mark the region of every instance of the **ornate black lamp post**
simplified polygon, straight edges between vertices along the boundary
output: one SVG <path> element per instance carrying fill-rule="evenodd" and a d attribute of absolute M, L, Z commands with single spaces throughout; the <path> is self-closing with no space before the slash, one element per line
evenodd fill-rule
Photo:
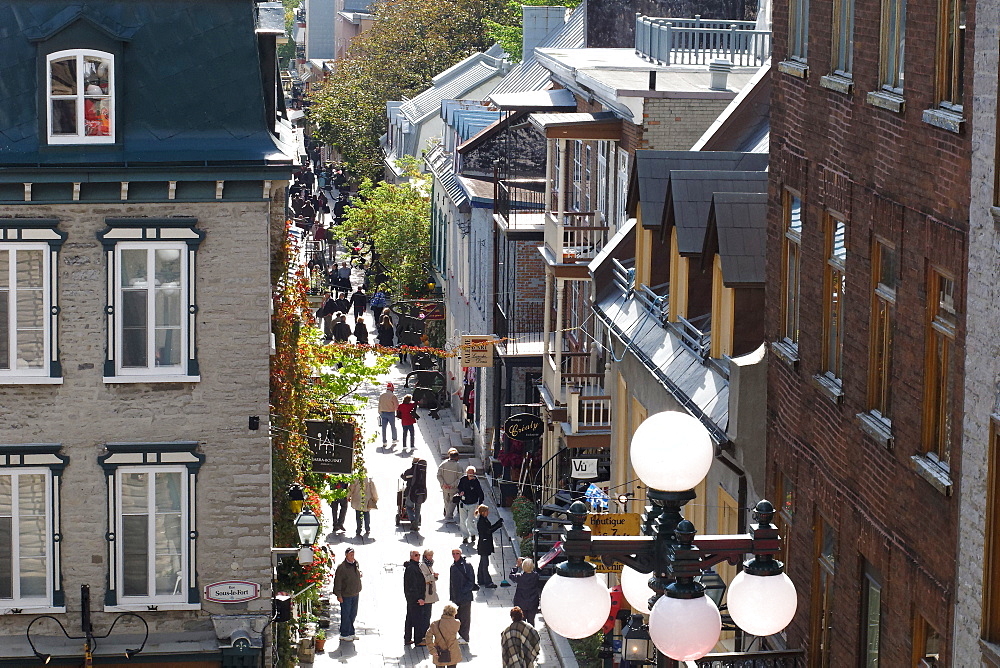
<path fill-rule="evenodd" d="M 798 603 L 794 586 L 784 573 L 782 563 L 774 559 L 781 546 L 777 530 L 771 523 L 776 511 L 766 499 L 757 504 L 749 534 L 696 537 L 695 526 L 681 515 L 684 504 L 696 497 L 692 489 L 706 476 L 714 457 L 714 445 L 699 421 L 683 413 L 667 412 L 651 416 L 636 430 L 631 447 L 631 461 L 636 474 L 648 488 L 649 504 L 643 517 L 642 537 L 594 536 L 586 525 L 587 506 L 575 501 L 567 514 L 573 525 L 564 534 L 563 543 L 567 561 L 559 565 L 542 592 L 541 607 L 547 625 L 559 634 L 573 639 L 590 636 L 604 624 L 610 610 L 610 596 L 585 557 L 600 557 L 607 565 L 616 561 L 649 576 L 647 583 L 653 594 L 646 603 L 633 588 L 622 587 L 634 608 L 649 613 L 648 636 L 659 651 L 674 660 L 694 660 L 706 655 L 717 644 L 722 628 L 721 613 L 701 582 L 702 572 L 723 561 L 737 563 L 747 555 L 753 555 L 728 588 L 729 613 L 737 627 L 758 637 L 777 633 L 790 622 Z"/>

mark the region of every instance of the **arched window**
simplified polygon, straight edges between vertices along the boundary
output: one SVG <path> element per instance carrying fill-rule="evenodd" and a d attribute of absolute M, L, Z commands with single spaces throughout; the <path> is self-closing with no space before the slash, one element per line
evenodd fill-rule
<path fill-rule="evenodd" d="M 105 52 L 82 49 L 58 51 L 47 56 L 47 137 L 50 144 L 115 143 L 114 68 L 114 55 Z"/>

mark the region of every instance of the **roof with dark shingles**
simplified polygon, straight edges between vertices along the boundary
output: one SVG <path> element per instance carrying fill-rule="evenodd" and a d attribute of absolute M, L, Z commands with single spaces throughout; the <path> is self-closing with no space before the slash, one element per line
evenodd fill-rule
<path fill-rule="evenodd" d="M 289 162 L 283 148 L 267 128 L 252 1 L 243 0 L 173 0 L 169 2 L 145 0 L 89 0 L 80 3 L 61 0 L 7 0 L 0 2 L 0 164 L 68 164 L 90 166 L 174 162 Z M 127 43 L 116 69 L 116 144 L 45 147 L 44 123 L 39 121 L 38 88 L 44 84 L 35 63 L 45 55 L 46 40 L 68 29 L 81 29 L 83 34 L 108 38 L 109 49 Z M 206 76 L 206 72 L 218 72 L 221 76 Z"/>
<path fill-rule="evenodd" d="M 703 254 L 703 267 L 710 255 L 717 251 L 721 259 L 723 282 L 728 287 L 764 285 L 765 279 L 765 261 L 767 193 L 715 192 L 711 207 Z"/>
<path fill-rule="evenodd" d="M 633 176 L 637 181 L 637 188 L 631 187 L 628 208 L 631 216 L 638 205 L 641 209 L 643 228 L 659 228 L 663 221 L 671 170 L 718 170 L 759 171 L 767 168 L 768 155 L 726 151 L 679 151 L 639 150 L 635 153 Z M 634 201 L 638 195 L 638 202 Z"/>
<path fill-rule="evenodd" d="M 681 255 L 698 255 L 703 251 L 705 235 L 714 192 L 738 192 L 767 193 L 768 172 L 752 171 L 689 171 L 671 170 L 670 175 L 670 185 L 668 204 L 664 217 L 666 226 L 675 225 L 677 233 L 678 250 Z"/>

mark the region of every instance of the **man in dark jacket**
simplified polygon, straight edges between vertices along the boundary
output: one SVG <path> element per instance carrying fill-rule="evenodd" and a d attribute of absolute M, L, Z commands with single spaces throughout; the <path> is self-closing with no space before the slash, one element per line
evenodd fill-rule
<path fill-rule="evenodd" d="M 456 616 L 460 623 L 459 635 L 461 639 L 459 644 L 466 644 L 469 639 L 471 620 L 471 608 L 474 596 L 473 592 L 475 588 L 475 574 L 472 566 L 468 563 L 459 549 L 453 549 L 452 554 L 454 561 L 450 568 L 450 600 L 456 604 L 458 611 Z"/>
<path fill-rule="evenodd" d="M 340 564 L 336 570 L 333 587 L 333 592 L 341 606 L 340 639 L 344 641 L 353 641 L 357 639 L 355 632 L 354 623 L 358 610 L 359 595 L 362 588 L 362 575 L 358 563 L 354 557 L 354 551 L 353 547 L 347 547 L 345 561 Z"/>
<path fill-rule="evenodd" d="M 346 315 L 350 310 L 351 306 L 351 302 L 347 298 L 345 293 L 339 293 L 337 299 L 335 300 L 333 305 L 335 310 L 340 312 Z"/>
<path fill-rule="evenodd" d="M 354 316 L 356 320 L 362 317 L 369 304 L 369 298 L 365 293 L 363 287 L 359 287 L 357 291 L 351 297 L 350 302 L 354 310 Z"/>
<path fill-rule="evenodd" d="M 478 535 L 477 550 L 480 557 L 477 573 L 477 584 L 492 589 L 497 587 L 489 572 L 489 566 L 490 556 L 495 552 L 493 533 L 498 530 L 504 521 L 502 517 L 492 524 L 488 519 L 489 509 L 485 504 L 480 504 L 477 510 L 477 531 Z"/>
<path fill-rule="evenodd" d="M 420 569 L 420 561 L 421 553 L 417 551 L 411 551 L 409 561 L 404 565 L 403 588 L 406 605 L 406 616 L 404 624 L 404 641 L 407 645 L 416 642 L 416 646 L 423 646 L 427 628 L 421 628 L 424 624 L 424 615 L 422 614 L 423 598 L 426 587 L 426 581 Z"/>
<path fill-rule="evenodd" d="M 347 343 L 352 333 L 350 326 L 346 322 L 347 316 L 338 312 L 340 314 L 334 316 L 335 322 L 332 330 L 334 341 L 340 343 Z"/>
<path fill-rule="evenodd" d="M 466 469 L 466 475 L 458 481 L 457 492 L 460 498 L 458 505 L 459 526 L 463 536 L 463 544 L 474 544 L 474 537 L 477 532 L 475 510 L 485 499 L 482 487 L 476 475 L 476 468 L 469 465 Z"/>

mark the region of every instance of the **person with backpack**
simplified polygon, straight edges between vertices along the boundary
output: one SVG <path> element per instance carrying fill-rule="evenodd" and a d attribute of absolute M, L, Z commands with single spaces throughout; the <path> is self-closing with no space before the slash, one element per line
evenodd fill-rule
<path fill-rule="evenodd" d="M 411 466 L 401 476 L 405 483 L 403 494 L 407 515 L 409 519 L 412 531 L 418 531 L 420 523 L 420 513 L 421 505 L 427 498 L 426 475 L 427 462 L 419 457 L 414 457 Z"/>

